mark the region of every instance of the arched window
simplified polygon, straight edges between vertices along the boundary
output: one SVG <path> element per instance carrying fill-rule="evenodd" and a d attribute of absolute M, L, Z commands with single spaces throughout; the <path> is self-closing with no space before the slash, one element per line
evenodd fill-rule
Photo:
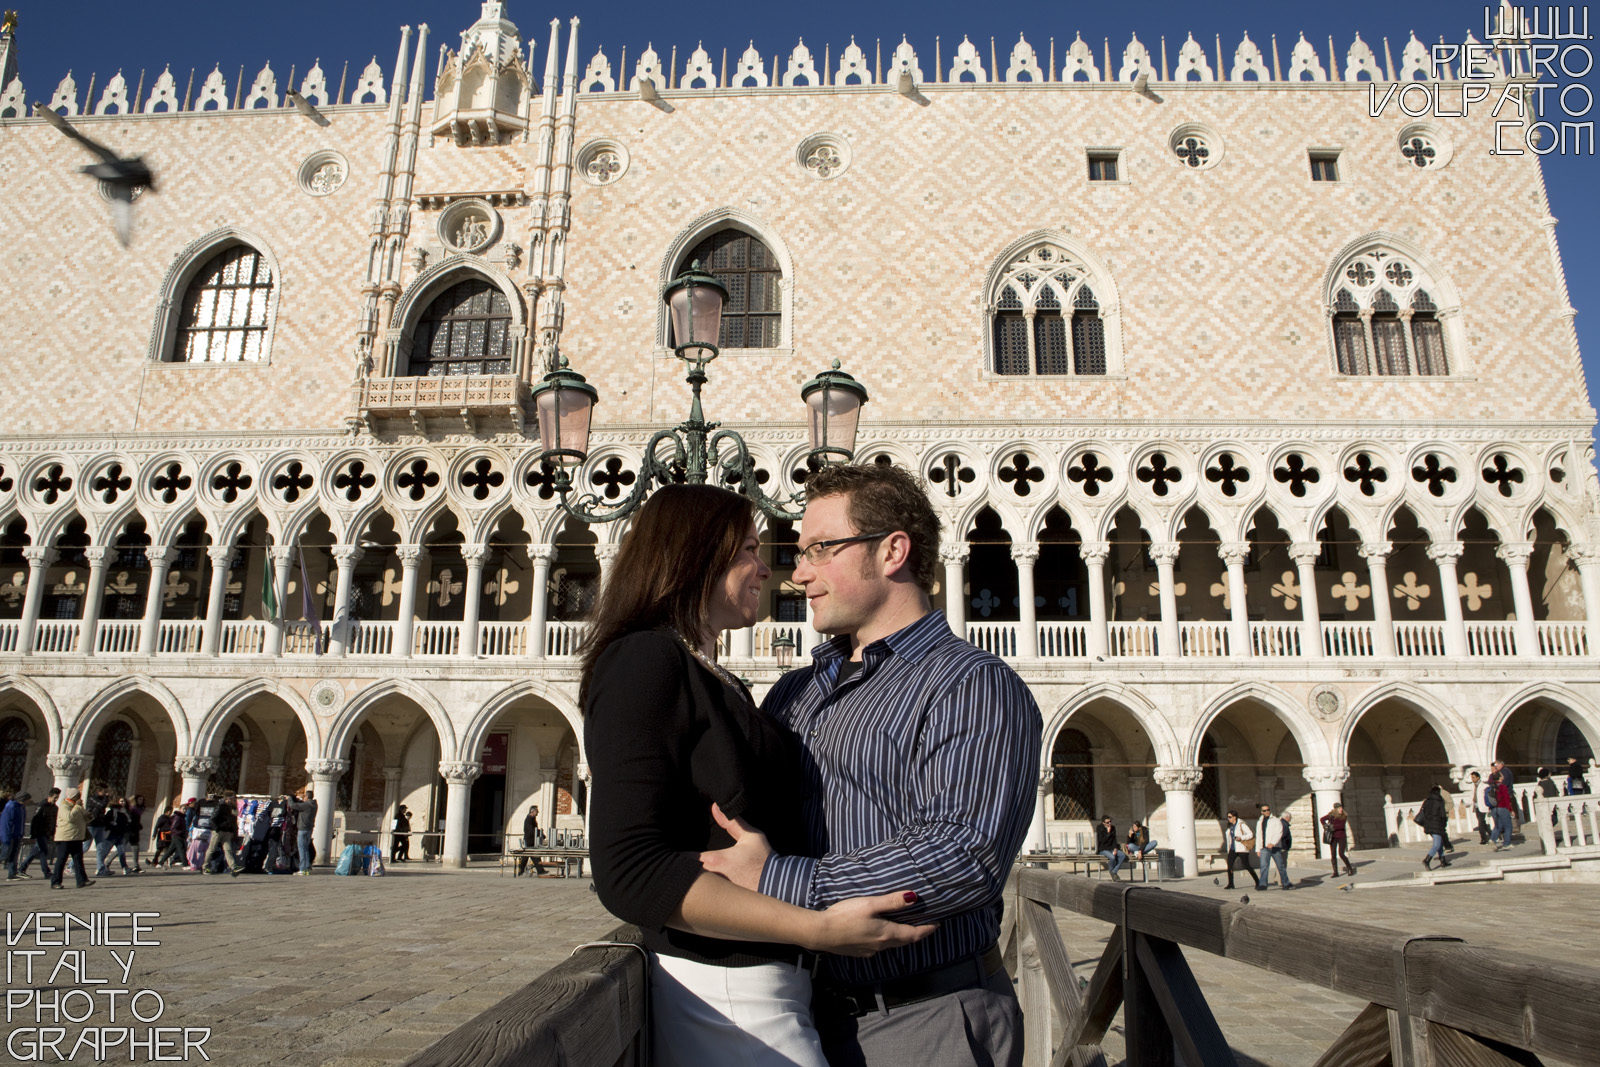
<path fill-rule="evenodd" d="M 16 791 L 21 788 L 26 769 L 30 730 L 26 722 L 18 716 L 10 716 L 0 723 L 0 788 Z"/>
<path fill-rule="evenodd" d="M 744 231 L 730 228 L 719 231 L 700 241 L 681 261 L 679 271 L 698 261 L 701 268 L 715 276 L 729 290 L 720 329 L 719 348 L 776 348 L 782 343 L 782 272 L 778 259 L 761 240 Z M 677 343 L 671 337 L 669 324 L 669 347 Z"/>
<path fill-rule="evenodd" d="M 265 257 L 253 247 L 235 243 L 215 255 L 194 275 L 185 292 L 172 359 L 178 362 L 252 362 L 264 359 L 274 284 L 271 269 Z"/>
<path fill-rule="evenodd" d="M 210 779 L 209 786 L 217 790 L 228 789 L 239 790 L 243 756 L 243 732 L 238 724 L 234 723 L 230 725 L 226 732 L 219 756 L 217 769 Z"/>
<path fill-rule="evenodd" d="M 1064 729 L 1058 737 L 1054 747 L 1052 758 L 1053 818 L 1059 819 L 1094 820 L 1093 810 L 1095 798 L 1093 760 L 1088 738 L 1078 729 Z"/>
<path fill-rule="evenodd" d="M 484 278 L 473 276 L 456 283 L 433 299 L 418 319 L 411 350 L 409 374 L 413 376 L 443 376 L 508 374 L 512 372 L 511 307 L 504 292 Z"/>
<path fill-rule="evenodd" d="M 134 731 L 131 725 L 123 720 L 114 720 L 101 731 L 95 747 L 91 779 L 96 782 L 104 782 L 113 794 L 122 793 L 128 789 Z"/>
<path fill-rule="evenodd" d="M 1438 284 L 1413 257 L 1376 243 L 1344 259 L 1332 276 L 1336 288 L 1329 305 L 1338 373 L 1389 376 L 1444 375 L 1451 373 L 1440 309 L 1429 291 L 1438 292 Z"/>
<path fill-rule="evenodd" d="M 1007 265 L 991 293 L 990 332 L 993 372 L 1003 375 L 1102 375 L 1107 373 L 1106 331 L 1102 309 L 1089 283 L 1090 269 L 1070 253 L 1050 243 L 1035 245 Z"/>

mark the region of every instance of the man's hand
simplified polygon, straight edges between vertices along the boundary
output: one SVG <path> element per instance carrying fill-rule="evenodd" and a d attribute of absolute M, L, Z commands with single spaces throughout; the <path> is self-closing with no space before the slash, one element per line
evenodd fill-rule
<path fill-rule="evenodd" d="M 767 860 L 772 851 L 765 835 L 740 819 L 730 819 L 713 803 L 712 813 L 717 823 L 734 839 L 734 845 L 726 849 L 701 853 L 700 860 L 705 870 L 721 875 L 740 887 L 753 891 L 759 891 L 760 878 Z"/>

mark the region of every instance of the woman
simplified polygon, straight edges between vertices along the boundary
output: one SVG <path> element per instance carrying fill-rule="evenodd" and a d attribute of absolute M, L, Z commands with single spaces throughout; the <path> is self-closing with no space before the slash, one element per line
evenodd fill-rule
<path fill-rule="evenodd" d="M 849 900 L 815 912 L 747 891 L 701 869 L 698 855 L 733 843 L 713 818 L 713 804 L 727 819 L 744 819 L 763 830 L 778 853 L 804 853 L 801 797 L 807 787 L 797 741 L 756 708 L 743 684 L 715 662 L 718 634 L 755 623 L 769 569 L 762 560 L 750 502 L 724 489 L 688 485 L 662 487 L 642 507 L 611 568 L 590 626 L 582 663 L 585 747 L 592 774 L 591 854 L 596 890 L 611 913 L 640 926 L 651 961 L 652 1050 L 657 1064 L 741 1063 L 822 1067 L 825 1063 L 809 1011 L 812 950 L 863 956 L 918 940 L 934 929 L 895 923 L 879 916 L 916 900 L 910 893 Z"/>
<path fill-rule="evenodd" d="M 1444 845 L 1447 828 L 1448 815 L 1446 805 L 1439 786 L 1433 785 L 1430 790 L 1415 818 L 1425 832 L 1432 837 L 1432 845 L 1422 861 L 1425 869 L 1431 870 L 1431 860 L 1438 858 L 1441 869 L 1450 866 L 1444 855 Z"/>
<path fill-rule="evenodd" d="M 1322 815 L 1320 822 L 1324 829 L 1326 843 L 1329 845 L 1329 854 L 1332 864 L 1332 873 L 1335 878 L 1340 874 L 1340 862 L 1342 857 L 1345 874 L 1353 877 L 1356 873 L 1348 855 L 1348 817 L 1342 803 L 1335 802 L 1329 813 Z"/>
<path fill-rule="evenodd" d="M 1230 809 L 1226 814 L 1226 825 L 1224 833 L 1228 880 L 1226 889 L 1235 889 L 1234 874 L 1236 868 L 1242 868 L 1248 876 L 1252 873 L 1250 859 L 1255 835 L 1248 823 L 1241 819 L 1237 811 Z"/>
<path fill-rule="evenodd" d="M 137 871 L 130 871 L 127 856 L 127 844 L 133 839 L 133 821 L 129 811 L 127 798 L 117 795 L 108 808 L 106 814 L 108 821 L 106 832 L 107 850 L 110 854 L 103 869 L 97 871 L 97 878 L 114 872 L 113 863 L 120 863 L 123 876 Z M 135 855 L 135 867 L 137 864 L 137 855 Z"/>

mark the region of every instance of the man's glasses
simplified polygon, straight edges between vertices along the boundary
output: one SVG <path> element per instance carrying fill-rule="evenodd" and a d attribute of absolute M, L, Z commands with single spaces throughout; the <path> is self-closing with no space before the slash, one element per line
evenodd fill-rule
<path fill-rule="evenodd" d="M 818 566 L 832 558 L 838 549 L 850 544 L 878 540 L 891 535 L 894 531 L 887 531 L 878 533 L 858 535 L 816 542 L 797 550 L 797 555 L 805 560 L 810 566 Z"/>

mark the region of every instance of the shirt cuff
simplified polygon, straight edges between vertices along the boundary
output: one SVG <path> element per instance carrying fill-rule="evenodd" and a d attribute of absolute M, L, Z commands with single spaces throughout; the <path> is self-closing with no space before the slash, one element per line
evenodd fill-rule
<path fill-rule="evenodd" d="M 770 855 L 764 866 L 759 883 L 759 893 L 802 907 L 810 907 L 811 886 L 817 860 L 807 857 L 775 855 Z"/>

